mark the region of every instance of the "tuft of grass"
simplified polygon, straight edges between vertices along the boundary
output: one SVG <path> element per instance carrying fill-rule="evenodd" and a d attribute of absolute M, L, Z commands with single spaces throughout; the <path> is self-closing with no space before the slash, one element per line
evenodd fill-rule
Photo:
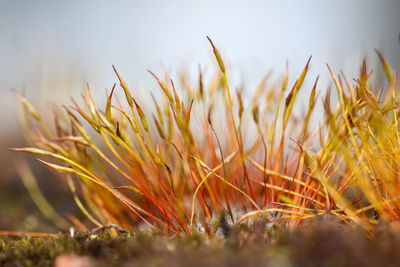
<path fill-rule="evenodd" d="M 66 179 L 77 205 L 95 226 L 114 224 L 132 231 L 140 229 L 158 229 L 164 234 L 180 236 L 202 231 L 209 236 L 215 235 L 214 225 L 220 215 L 226 214 L 228 224 L 237 224 L 262 215 L 274 224 L 297 228 L 310 218 L 325 214 L 331 214 L 346 223 L 354 222 L 370 232 L 378 221 L 390 222 L 397 221 L 400 215 L 399 150 L 400 140 L 398 124 L 399 108 L 398 80 L 383 55 L 377 51 L 389 83 L 385 89 L 375 90 L 370 88 L 370 75 L 364 60 L 360 76 L 352 84 L 344 74 L 336 75 L 328 65 L 338 96 L 338 105 L 333 111 L 329 91 L 324 98 L 325 115 L 319 129 L 309 129 L 312 113 L 316 109 L 318 76 L 311 89 L 305 116 L 292 115 L 297 99 L 310 66 L 311 56 L 293 85 L 288 89 L 288 67 L 282 80 L 274 84 L 270 83 L 267 75 L 247 98 L 241 90 L 232 95 L 227 74 L 229 71 L 212 39 L 208 37 L 219 68 L 210 81 L 206 82 L 200 69 L 197 85 L 184 82 L 178 88 L 172 80 L 163 80 L 149 70 L 161 89 L 161 97 L 152 96 L 154 106 L 144 107 L 113 66 L 125 97 L 123 101 L 114 98 L 115 84 L 107 98 L 105 110 L 99 109 L 93 101 L 89 85 L 83 97 L 83 106 L 74 101 L 72 107 L 64 107 L 64 114 L 55 113 L 55 131 L 51 131 L 32 105 L 21 95 L 16 93 L 24 108 L 27 130 L 33 143 L 32 147 L 12 149 L 37 155 L 40 163 L 62 173 L 61 179 Z M 67 220 L 80 230 L 89 227 L 72 215 Z M 319 150 L 313 153 L 309 147 L 319 142 Z M 51 216 L 60 219 L 53 211 Z"/>

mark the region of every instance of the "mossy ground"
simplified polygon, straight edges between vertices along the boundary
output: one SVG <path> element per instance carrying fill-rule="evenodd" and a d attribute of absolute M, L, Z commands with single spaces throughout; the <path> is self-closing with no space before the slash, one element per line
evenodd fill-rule
<path fill-rule="evenodd" d="M 247 266 L 397 266 L 400 261 L 400 254 L 397 250 L 400 246 L 400 232 L 392 227 L 377 228 L 374 238 L 370 239 L 360 230 L 323 220 L 316 220 L 309 225 L 292 232 L 284 228 L 271 227 L 268 231 L 265 223 L 256 223 L 251 226 L 237 226 L 230 228 L 224 235 L 210 239 L 201 235 L 183 238 L 169 238 L 164 235 L 156 233 L 128 233 L 112 236 L 107 233 L 94 234 L 90 233 L 79 233 L 72 237 L 68 234 L 61 234 L 56 237 L 35 238 L 29 237 L 18 238 L 4 237 L 0 238 L 0 266 L 52 266 L 57 256 L 65 254 L 72 254 L 80 256 L 88 256 L 90 260 L 90 265 L 97 266 Z"/>
<path fill-rule="evenodd" d="M 158 135 L 150 128 L 144 105 L 136 101 L 128 87 L 115 68 L 115 73 L 125 94 L 126 103 L 114 106 L 112 99 L 115 85 L 108 96 L 105 110 L 96 108 L 89 85 L 83 97 L 84 104 L 66 108 L 64 115 L 55 112 L 54 133 L 25 97 L 16 93 L 24 108 L 26 130 L 34 146 L 11 150 L 35 154 L 43 165 L 68 175 L 63 176 L 81 212 L 93 225 L 103 225 L 112 222 L 136 232 L 143 223 L 156 232 L 114 234 L 93 232 L 42 238 L 25 237 L 0 239 L 0 265 L 5 266 L 137 266 L 397 266 L 400 261 L 399 245 L 400 191 L 398 158 L 400 147 L 397 81 L 384 57 L 377 51 L 389 82 L 386 89 L 369 88 L 369 69 L 363 60 L 360 77 L 353 86 L 344 74 L 337 77 L 328 65 L 339 99 L 337 108 L 331 109 L 330 92 L 322 99 L 325 113 L 323 126 L 314 130 L 309 127 L 316 102 L 318 76 L 310 93 L 307 112 L 303 118 L 292 115 L 297 97 L 308 70 L 311 56 L 289 93 L 287 68 L 280 86 L 267 87 L 264 81 L 247 103 L 242 101 L 241 90 L 233 99 L 222 57 L 209 38 L 220 70 L 210 84 L 203 88 L 202 72 L 199 73 L 199 86 L 182 85 L 182 91 L 176 89 L 172 79 L 170 87 L 151 72 L 165 96 L 154 101 L 155 108 L 153 118 Z M 60 229 L 68 229 L 71 223 L 80 229 L 89 229 L 88 224 L 74 217 L 73 206 L 47 202 L 28 167 L 19 161 L 19 173 L 30 194 L 43 214 Z M 209 218 L 224 211 L 237 223 L 251 223 L 229 227 L 224 219 L 216 223 Z M 218 121 L 218 129 L 225 135 L 217 134 L 213 126 L 212 111 L 214 106 L 227 117 Z M 267 221 L 252 222 L 258 216 L 270 212 L 269 219 L 279 221 L 273 226 Z M 65 255 L 76 255 L 79 265 L 64 260 L 62 265 L 58 260 Z M 271 116 L 259 116 L 270 111 L 269 105 L 276 102 L 277 106 Z M 255 130 L 259 137 L 248 136 L 242 127 Z M 193 234 L 192 230 L 200 225 L 206 230 L 204 234 Z M 200 123 L 195 127 L 189 123 L 192 113 Z M 231 207 L 238 208 L 242 217 L 235 219 Z M 317 134 L 321 148 L 312 149 Z M 32 219 L 22 226 L 34 229 Z M 62 188 L 60 180 L 56 178 L 52 183 Z M 204 137 L 198 137 L 198 129 L 204 129 Z M 295 143 L 294 147 L 286 142 L 289 137 Z M 254 144 L 249 146 L 245 136 Z"/>

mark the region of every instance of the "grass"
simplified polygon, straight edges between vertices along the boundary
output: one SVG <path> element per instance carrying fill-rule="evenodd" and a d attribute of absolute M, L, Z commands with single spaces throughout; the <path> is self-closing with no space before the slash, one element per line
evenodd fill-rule
<path fill-rule="evenodd" d="M 54 112 L 54 131 L 48 126 L 30 103 L 20 94 L 16 93 L 24 108 L 25 120 L 24 127 L 32 146 L 13 150 L 35 154 L 43 165 L 60 172 L 60 182 L 70 188 L 75 202 L 91 223 L 85 223 L 72 214 L 65 219 L 51 209 L 39 189 L 34 186 L 27 187 L 39 206 L 60 229 L 66 229 L 70 226 L 82 230 L 114 224 L 130 231 L 155 230 L 168 236 L 190 236 L 203 232 L 210 237 L 215 236 L 219 216 L 223 213 L 229 226 L 251 221 L 262 215 L 273 225 L 282 225 L 289 229 L 297 229 L 313 218 L 323 215 L 331 215 L 341 222 L 363 228 L 369 235 L 374 234 L 376 224 L 397 222 L 400 215 L 400 189 L 399 176 L 400 138 L 398 125 L 399 109 L 398 80 L 383 55 L 376 51 L 388 79 L 383 88 L 371 88 L 370 72 L 364 60 L 359 77 L 351 81 L 342 73 L 338 75 L 328 66 L 338 99 L 337 107 L 332 108 L 331 90 L 323 97 L 324 119 L 318 128 L 310 129 L 312 114 L 316 107 L 318 76 L 310 89 L 307 112 L 301 117 L 292 115 L 310 65 L 311 56 L 293 85 L 289 86 L 288 67 L 281 81 L 272 84 L 266 76 L 248 98 L 243 90 L 232 92 L 229 86 L 228 71 L 217 48 L 208 37 L 219 68 L 211 80 L 206 82 L 200 69 L 197 84 L 187 84 L 188 77 L 182 75 L 180 87 L 176 86 L 172 79 L 161 79 L 149 70 L 161 89 L 161 97 L 153 97 L 153 105 L 144 107 L 136 98 L 135 90 L 131 90 L 115 68 L 114 70 L 124 94 L 124 99 L 118 99 L 114 93 L 117 88 L 115 84 L 108 96 L 104 110 L 99 109 L 94 102 L 88 85 L 81 105 L 74 101 L 72 107 L 63 106 L 65 112 Z M 28 169 L 19 167 L 21 176 L 30 181 Z"/>

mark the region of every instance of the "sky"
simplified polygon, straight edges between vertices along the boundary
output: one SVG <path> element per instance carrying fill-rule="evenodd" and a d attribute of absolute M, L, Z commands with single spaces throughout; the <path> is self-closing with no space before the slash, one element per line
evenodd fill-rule
<path fill-rule="evenodd" d="M 146 70 L 150 69 L 157 73 L 167 70 L 174 77 L 184 62 L 196 70 L 199 63 L 207 68 L 213 68 L 215 64 L 206 36 L 210 36 L 221 51 L 232 73 L 238 73 L 249 85 L 249 91 L 272 68 L 277 78 L 284 71 L 285 61 L 289 59 L 289 70 L 293 77 L 299 74 L 309 56 L 313 56 L 310 75 L 313 79 L 319 74 L 322 81 L 328 82 L 327 62 L 337 73 L 341 70 L 353 77 L 357 75 L 360 62 L 365 55 L 373 63 L 376 59 L 374 48 L 381 50 L 395 70 L 400 70 L 400 48 L 399 44 L 400 20 L 400 1 L 359 0 L 351 1 L 321 1 L 317 0 L 295 1 L 266 1 L 205 0 L 201 1 L 153 0 L 142 1 L 76 0 L 62 1 L 0 0 L 0 110 L 0 123 L 8 127 L 1 127 L 0 134 L 17 127 L 14 113 L 16 100 L 10 89 L 19 90 L 44 109 L 50 108 L 52 103 L 70 103 L 69 97 L 78 98 L 84 84 L 88 82 L 100 99 L 104 98 L 106 88 L 110 88 L 116 80 L 110 65 L 115 65 L 131 87 L 143 94 L 158 87 Z M 325 90 L 323 82 L 318 90 Z"/>

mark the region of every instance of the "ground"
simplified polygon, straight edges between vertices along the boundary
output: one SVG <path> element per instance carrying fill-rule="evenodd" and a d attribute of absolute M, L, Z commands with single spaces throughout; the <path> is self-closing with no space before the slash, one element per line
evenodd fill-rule
<path fill-rule="evenodd" d="M 317 219 L 294 231 L 290 231 L 282 226 L 268 228 L 266 223 L 260 221 L 250 226 L 235 226 L 220 232 L 217 236 L 211 238 L 198 234 L 191 237 L 178 238 L 165 236 L 159 233 L 122 233 L 113 236 L 109 233 L 76 233 L 72 238 L 69 232 L 54 237 L 42 237 L 38 238 L 30 237 L 1 237 L 0 242 L 0 266 L 54 266 L 90 266 L 269 266 L 397 266 L 400 261 L 400 254 L 397 250 L 400 246 L 400 232 L 395 226 L 377 226 L 373 239 L 362 230 L 321 219 Z"/>

